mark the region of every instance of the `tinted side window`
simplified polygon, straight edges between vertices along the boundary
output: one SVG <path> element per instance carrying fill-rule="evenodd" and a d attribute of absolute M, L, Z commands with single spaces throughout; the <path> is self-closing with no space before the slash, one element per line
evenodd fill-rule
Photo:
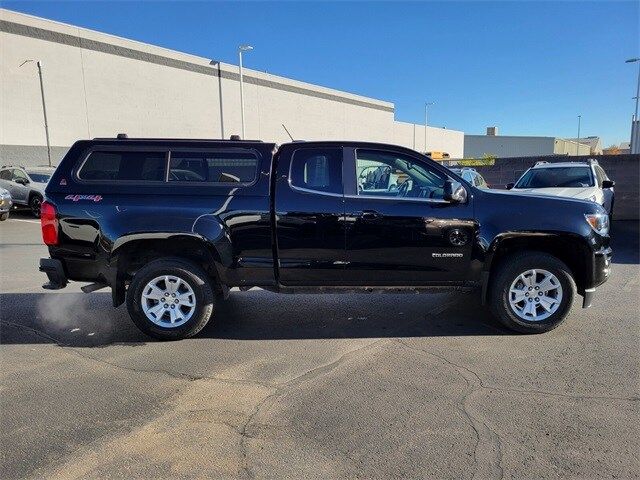
<path fill-rule="evenodd" d="M 165 152 L 119 151 L 93 151 L 89 156 L 79 171 L 78 176 L 81 180 L 110 181 L 126 180 L 133 181 L 165 181 L 166 157 Z"/>
<path fill-rule="evenodd" d="M 250 183 L 254 181 L 257 173 L 258 159 L 253 152 L 239 150 L 237 151 L 224 151 L 188 152 L 172 151 L 170 164 L 169 181 L 198 182 L 225 183 Z"/>
<path fill-rule="evenodd" d="M 302 148 L 295 152 L 291 161 L 290 176 L 291 184 L 296 187 L 317 191 L 338 194 L 343 194 L 342 175 L 342 149 L 338 148 Z"/>

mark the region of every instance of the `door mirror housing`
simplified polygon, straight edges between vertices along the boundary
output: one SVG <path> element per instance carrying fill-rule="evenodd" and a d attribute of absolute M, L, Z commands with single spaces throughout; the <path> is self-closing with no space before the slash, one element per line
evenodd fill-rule
<path fill-rule="evenodd" d="M 25 178 L 21 177 L 19 177 L 14 180 L 14 182 L 24 186 L 25 185 L 26 185 L 30 182 Z"/>
<path fill-rule="evenodd" d="M 603 180 L 602 183 L 602 187 L 603 189 L 612 188 L 615 186 L 615 182 L 612 180 Z"/>
<path fill-rule="evenodd" d="M 467 199 L 467 192 L 465 188 L 458 182 L 454 182 L 450 179 L 446 179 L 444 186 L 444 194 L 443 199 L 452 203 L 465 203 Z"/>
<path fill-rule="evenodd" d="M 507 183 L 505 186 L 505 187 L 507 190 L 511 190 L 514 186 L 515 185 L 512 181 L 511 183 Z"/>

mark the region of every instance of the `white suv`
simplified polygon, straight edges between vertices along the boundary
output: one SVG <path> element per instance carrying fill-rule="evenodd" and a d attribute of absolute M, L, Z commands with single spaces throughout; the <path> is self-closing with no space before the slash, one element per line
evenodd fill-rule
<path fill-rule="evenodd" d="M 591 159 L 586 162 L 562 162 L 556 163 L 538 162 L 521 176 L 515 184 L 507 184 L 506 188 L 518 192 L 568 197 L 596 202 L 604 207 L 610 216 L 613 212 L 614 198 L 614 181 L 610 180 L 605 172 L 596 160 Z"/>

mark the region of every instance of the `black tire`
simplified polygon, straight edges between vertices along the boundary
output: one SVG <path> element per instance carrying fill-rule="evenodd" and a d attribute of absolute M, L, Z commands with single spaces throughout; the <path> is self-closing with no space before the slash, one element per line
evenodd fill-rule
<path fill-rule="evenodd" d="M 0 221 L 4 221 L 8 219 L 9 217 L 9 213 L 7 212 L 5 213 L 0 214 Z"/>
<path fill-rule="evenodd" d="M 562 261 L 551 255 L 540 252 L 521 252 L 513 255 L 503 260 L 492 277 L 490 288 L 490 307 L 494 315 L 509 329 L 522 333 L 541 333 L 549 331 L 555 328 L 563 322 L 570 312 L 576 292 L 576 285 L 570 270 Z M 511 306 L 509 299 L 509 291 L 513 282 L 517 279 L 519 275 L 531 269 L 543 269 L 554 275 L 558 280 L 562 289 L 562 298 L 556 311 L 546 319 L 538 321 L 529 321 L 520 317 Z"/>
<path fill-rule="evenodd" d="M 29 200 L 29 207 L 33 216 L 36 218 L 40 218 L 41 205 L 42 201 L 43 200 L 41 196 L 37 194 L 33 194 Z"/>
<path fill-rule="evenodd" d="M 178 340 L 194 336 L 204 328 L 211 318 L 215 307 L 215 296 L 208 276 L 201 268 L 190 261 L 178 258 L 169 257 L 152 261 L 137 272 L 132 280 L 127 292 L 127 308 L 130 316 L 138 328 L 148 335 L 161 340 Z M 144 287 L 155 278 L 164 275 L 169 275 L 177 277 L 186 282 L 193 291 L 196 302 L 195 310 L 189 319 L 183 324 L 177 327 L 163 327 L 153 322 L 145 315 L 142 305 L 142 295 Z"/>

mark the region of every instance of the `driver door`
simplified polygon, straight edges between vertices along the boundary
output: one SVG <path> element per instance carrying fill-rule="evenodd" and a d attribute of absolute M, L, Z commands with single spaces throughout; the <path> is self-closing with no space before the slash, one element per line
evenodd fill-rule
<path fill-rule="evenodd" d="M 461 284 L 467 279 L 477 227 L 473 217 L 471 190 L 468 188 L 466 204 L 452 203 L 443 199 L 445 181 L 448 177 L 444 168 L 431 165 L 429 161 L 418 154 L 414 157 L 404 152 L 382 149 L 345 149 L 345 197 L 346 261 L 344 277 L 345 285 L 390 286 L 419 286 Z"/>

